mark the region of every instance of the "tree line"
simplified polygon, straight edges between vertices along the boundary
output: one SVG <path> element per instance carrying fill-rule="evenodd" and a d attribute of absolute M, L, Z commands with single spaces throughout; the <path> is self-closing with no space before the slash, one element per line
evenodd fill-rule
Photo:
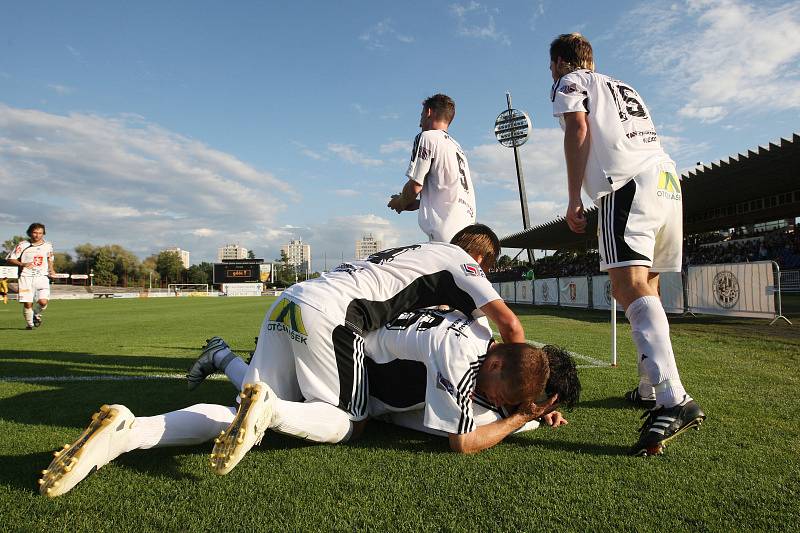
<path fill-rule="evenodd" d="M 185 268 L 178 253 L 163 251 L 141 260 L 132 252 L 117 244 L 113 244 L 97 246 L 90 243 L 75 246 L 73 254 L 58 252 L 54 254 L 54 270 L 59 273 L 76 274 L 93 274 L 94 284 L 110 286 L 133 286 L 146 287 L 151 285 L 162 286 L 171 283 L 188 283 L 211 284 L 213 277 L 213 264 L 204 262 Z M 4 257 L 14 249 L 19 242 L 27 238 L 21 236 L 15 236 L 3 242 Z"/>

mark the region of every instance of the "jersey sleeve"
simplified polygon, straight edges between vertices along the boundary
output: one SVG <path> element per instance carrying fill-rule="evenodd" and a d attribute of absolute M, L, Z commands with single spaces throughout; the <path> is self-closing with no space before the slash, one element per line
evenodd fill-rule
<path fill-rule="evenodd" d="M 469 295 L 476 309 L 468 311 L 476 318 L 484 315 L 479 309 L 491 301 L 501 299 L 501 297 L 493 287 L 486 277 L 482 269 L 477 263 L 472 262 L 470 263 L 463 263 L 458 267 L 458 271 L 453 272 L 454 278 L 457 286 Z M 461 309 L 462 311 L 467 312 L 467 310 Z"/>
<path fill-rule="evenodd" d="M 430 137 L 421 133 L 416 136 L 412 150 L 411 159 L 406 175 L 410 179 L 422 186 L 431 168 L 433 157 L 433 143 Z"/>
<path fill-rule="evenodd" d="M 562 77 L 555 83 L 552 94 L 553 110 L 553 116 L 560 117 L 567 113 L 576 112 L 589 112 L 588 103 L 588 92 L 585 79 L 577 73 L 573 72 Z"/>
<path fill-rule="evenodd" d="M 22 241 L 7 255 L 6 259 L 10 259 L 19 260 L 28 243 L 26 241 Z"/>
<path fill-rule="evenodd" d="M 468 433 L 476 429 L 473 411 L 472 397 L 479 369 L 484 357 L 485 350 L 479 349 L 480 343 L 464 334 L 454 330 L 448 330 L 447 340 L 431 353 L 432 364 L 428 373 L 424 415 L 424 426 L 451 434 L 461 434 Z"/>

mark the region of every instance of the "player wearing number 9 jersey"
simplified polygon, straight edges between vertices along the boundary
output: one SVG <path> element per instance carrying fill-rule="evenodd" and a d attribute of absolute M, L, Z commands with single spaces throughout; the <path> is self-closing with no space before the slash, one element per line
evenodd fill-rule
<path fill-rule="evenodd" d="M 682 233 L 682 198 L 679 179 L 674 164 L 662 149 L 649 111 L 641 97 L 630 85 L 595 72 L 592 46 L 581 34 L 561 34 L 550 45 L 550 70 L 554 82 L 551 94 L 554 115 L 559 118 L 565 133 L 564 146 L 567 166 L 569 203 L 566 218 L 569 228 L 578 233 L 585 233 L 586 221 L 580 196 L 582 187 L 598 207 L 598 244 L 601 270 L 608 271 L 614 297 L 626 309 L 639 359 L 640 386 L 626 394 L 626 398 L 640 405 L 654 407 L 640 431 L 640 438 L 630 452 L 635 455 L 661 454 L 665 444 L 688 428 L 698 427 L 706 415 L 686 392 L 680 379 L 669 335 L 669 324 L 658 294 L 658 272 L 681 271 Z"/>

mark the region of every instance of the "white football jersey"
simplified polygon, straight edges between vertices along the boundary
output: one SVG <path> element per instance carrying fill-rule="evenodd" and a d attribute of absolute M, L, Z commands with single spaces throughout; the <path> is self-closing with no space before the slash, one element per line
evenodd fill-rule
<path fill-rule="evenodd" d="M 424 409 L 424 426 L 452 434 L 464 434 L 476 429 L 473 412 L 473 397 L 477 375 L 492 339 L 492 332 L 485 317 L 474 319 L 457 311 L 445 312 L 432 309 L 422 309 L 402 314 L 378 330 L 370 333 L 365 337 L 366 362 L 370 389 L 369 410 L 372 417 L 388 413 Z"/>
<path fill-rule="evenodd" d="M 585 192 L 594 200 L 619 189 L 635 176 L 663 162 L 672 162 L 662 148 L 649 111 L 640 95 L 628 84 L 588 70 L 577 70 L 562 77 L 554 84 L 551 95 L 554 116 L 559 117 L 564 128 L 563 114 L 574 112 L 587 112 L 590 136 L 590 150 L 583 185 Z"/>
<path fill-rule="evenodd" d="M 460 246 L 444 243 L 423 243 L 380 251 L 365 260 L 346 263 L 319 277 L 292 286 L 285 292 L 288 296 L 326 313 L 337 323 L 342 324 L 359 334 L 377 329 L 400 313 L 414 309 L 446 304 L 468 315 L 483 316 L 478 308 L 500 298 L 478 264 Z"/>
<path fill-rule="evenodd" d="M 476 222 L 476 209 L 475 194 L 466 157 L 460 145 L 445 130 L 429 130 L 422 132 L 416 136 L 406 176 L 422 186 L 418 219 L 420 227 L 431 241 L 449 242 L 459 230 Z"/>
<path fill-rule="evenodd" d="M 44 241 L 36 246 L 27 241 L 20 241 L 12 252 L 8 254 L 7 259 L 14 259 L 24 263 L 32 263 L 32 266 L 21 269 L 20 277 L 48 276 L 50 268 L 50 262 L 53 256 L 53 248 L 50 242 Z"/>

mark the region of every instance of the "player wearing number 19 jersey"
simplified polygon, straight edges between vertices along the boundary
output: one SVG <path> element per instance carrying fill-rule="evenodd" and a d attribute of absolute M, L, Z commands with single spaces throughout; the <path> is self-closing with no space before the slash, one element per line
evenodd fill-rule
<path fill-rule="evenodd" d="M 681 270 L 682 232 L 682 197 L 679 179 L 674 164 L 662 149 L 649 111 L 640 95 L 629 84 L 595 72 L 592 46 L 581 34 L 562 34 L 552 42 L 550 48 L 553 114 L 559 118 L 565 133 L 564 148 L 567 165 L 569 202 L 566 217 L 569 228 L 578 233 L 585 233 L 586 221 L 580 196 L 582 187 L 598 207 L 598 244 L 601 270 L 608 271 L 614 296 L 626 310 L 638 352 L 640 385 L 625 395 L 630 400 L 655 407 L 642 427 L 639 440 L 631 451 L 634 455 L 660 454 L 667 442 L 690 427 L 698 427 L 706 415 L 686 392 L 680 380 L 669 335 L 669 324 L 658 294 L 658 272 Z"/>

